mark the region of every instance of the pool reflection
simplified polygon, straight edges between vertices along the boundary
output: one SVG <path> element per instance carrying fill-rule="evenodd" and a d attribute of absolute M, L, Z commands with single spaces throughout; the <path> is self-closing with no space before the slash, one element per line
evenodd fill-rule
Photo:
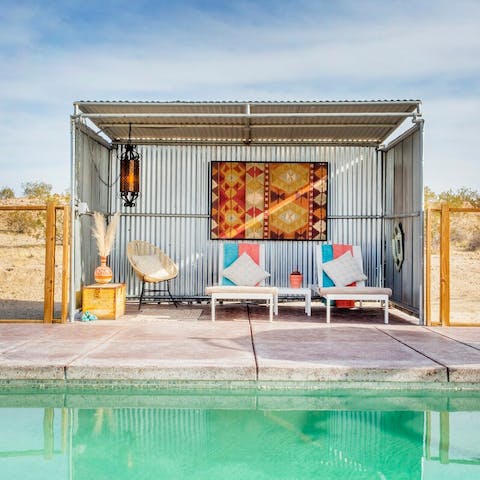
<path fill-rule="evenodd" d="M 237 479 L 379 478 L 386 479 L 480 478 L 480 459 L 479 448 L 480 414 L 477 397 L 467 410 L 457 411 L 371 409 L 324 409 L 270 408 L 260 408 L 261 400 L 244 397 L 243 402 L 236 401 L 234 409 L 228 402 L 206 408 L 187 408 L 185 400 L 169 407 L 144 406 L 128 407 L 128 399 L 115 406 L 108 406 L 108 402 L 86 402 L 88 407 L 0 408 L 0 470 L 6 478 L 94 479 L 167 478 L 213 479 L 231 477 Z M 246 408 L 238 408 L 241 402 Z"/>

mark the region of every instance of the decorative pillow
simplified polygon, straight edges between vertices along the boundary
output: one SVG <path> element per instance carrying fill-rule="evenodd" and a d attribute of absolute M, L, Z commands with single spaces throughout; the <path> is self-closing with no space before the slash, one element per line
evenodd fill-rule
<path fill-rule="evenodd" d="M 367 279 L 360 267 L 350 252 L 346 252 L 346 253 L 334 260 L 327 262 L 322 265 L 323 270 L 330 278 L 334 282 L 335 286 L 341 287 L 349 285 L 355 282 L 363 281 Z"/>
<path fill-rule="evenodd" d="M 164 268 L 158 256 L 156 255 L 132 255 L 132 259 L 136 266 L 140 271 L 146 275 L 160 278 L 168 275 L 168 271 Z"/>
<path fill-rule="evenodd" d="M 246 286 L 255 286 L 266 278 L 270 276 L 270 274 L 262 269 L 259 265 L 254 262 L 248 254 L 243 253 L 236 261 L 223 271 L 223 276 L 225 277 L 237 285 Z"/>

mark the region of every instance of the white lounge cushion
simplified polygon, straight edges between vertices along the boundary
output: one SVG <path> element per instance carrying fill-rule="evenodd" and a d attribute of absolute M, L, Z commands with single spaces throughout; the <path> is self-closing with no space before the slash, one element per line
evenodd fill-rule
<path fill-rule="evenodd" d="M 223 276 L 233 282 L 234 284 L 242 286 L 254 286 L 270 276 L 270 274 L 262 269 L 259 265 L 255 263 L 247 253 L 243 253 L 239 258 L 223 271 Z"/>
<path fill-rule="evenodd" d="M 336 259 L 323 263 L 322 267 L 326 274 L 327 274 L 337 287 L 343 287 L 353 283 L 363 281 L 367 279 L 356 261 L 350 252 L 347 252 Z"/>
<path fill-rule="evenodd" d="M 231 295 L 240 294 L 266 294 L 277 295 L 279 290 L 275 287 L 249 286 L 241 286 L 235 285 L 233 286 L 207 286 L 205 291 L 207 295 L 216 294 L 233 294 Z"/>
<path fill-rule="evenodd" d="M 341 295 L 370 295 L 374 296 L 383 295 L 387 295 L 389 298 L 392 294 L 392 290 L 390 288 L 370 287 L 350 287 L 346 286 L 344 287 L 321 287 L 318 289 L 320 296 L 325 296 L 329 294 Z"/>
<path fill-rule="evenodd" d="M 133 255 L 132 260 L 140 271 L 149 276 L 149 277 L 162 278 L 169 275 L 169 273 L 163 266 L 160 259 L 157 255 Z"/>

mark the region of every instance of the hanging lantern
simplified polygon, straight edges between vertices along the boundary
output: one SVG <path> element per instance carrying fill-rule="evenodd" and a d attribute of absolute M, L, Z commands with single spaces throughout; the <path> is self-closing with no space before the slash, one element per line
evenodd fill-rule
<path fill-rule="evenodd" d="M 130 123 L 128 144 L 124 146 L 120 158 L 120 190 L 121 198 L 123 199 L 125 207 L 135 207 L 135 201 L 139 195 L 139 172 L 140 174 L 139 162 L 140 158 L 135 145 L 131 145 L 131 125 Z"/>

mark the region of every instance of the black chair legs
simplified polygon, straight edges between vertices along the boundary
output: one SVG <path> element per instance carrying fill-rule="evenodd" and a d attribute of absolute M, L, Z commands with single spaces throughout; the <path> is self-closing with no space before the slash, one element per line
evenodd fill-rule
<path fill-rule="evenodd" d="M 170 297 L 170 298 L 174 304 L 177 309 L 178 307 L 177 303 L 176 301 L 172 295 L 170 291 L 169 285 L 169 281 L 167 279 L 167 290 Z"/>
<path fill-rule="evenodd" d="M 142 281 L 142 286 L 138 309 L 140 310 L 142 302 L 143 303 L 145 303 L 144 298 L 145 296 L 149 297 L 149 294 L 153 294 L 161 292 L 167 292 L 170 299 L 172 301 L 176 308 L 178 308 L 178 303 L 172 295 L 170 289 L 169 284 L 169 280 L 166 281 L 167 285 L 167 289 L 154 289 L 146 291 L 145 288 L 145 281 Z M 155 298 L 159 298 L 154 295 L 151 297 L 154 302 Z"/>
<path fill-rule="evenodd" d="M 140 296 L 138 309 L 140 310 L 144 294 L 145 284 L 144 280 L 143 282 L 142 280 L 142 285 L 141 294 Z"/>

